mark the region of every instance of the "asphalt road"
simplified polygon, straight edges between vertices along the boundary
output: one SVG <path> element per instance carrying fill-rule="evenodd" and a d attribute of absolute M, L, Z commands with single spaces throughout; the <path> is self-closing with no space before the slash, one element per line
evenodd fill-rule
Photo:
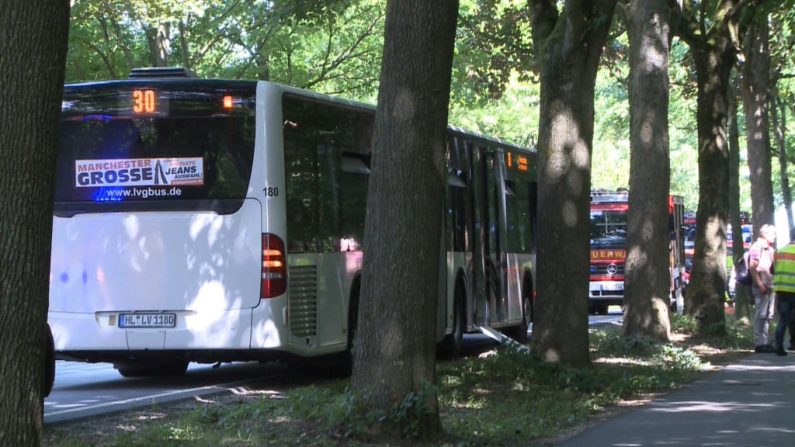
<path fill-rule="evenodd" d="M 57 361 L 54 390 L 45 401 L 45 424 L 67 421 L 192 398 L 222 393 L 235 393 L 255 384 L 281 383 L 290 382 L 291 374 L 285 366 L 275 363 L 260 364 L 255 362 L 224 364 L 217 368 L 207 365 L 191 364 L 185 377 L 167 378 L 158 377 L 136 378 L 122 378 L 110 363 L 89 364 L 76 362 Z M 473 334 L 465 336 L 464 353 L 475 354 L 492 348 L 497 343 L 484 335 Z M 605 316 L 591 316 L 588 323 L 593 326 L 621 324 L 620 308 L 613 307 L 610 314 Z"/>
<path fill-rule="evenodd" d="M 170 378 L 155 377 L 135 378 L 124 378 L 108 363 L 89 364 L 76 362 L 57 361 L 56 366 L 56 376 L 53 391 L 45 401 L 45 424 L 60 422 L 175 401 L 189 398 L 227 392 L 233 392 L 249 384 L 285 375 L 285 368 L 277 363 L 260 364 L 255 362 L 245 363 L 225 364 L 215 370 L 209 365 L 191 364 L 185 376 Z"/>

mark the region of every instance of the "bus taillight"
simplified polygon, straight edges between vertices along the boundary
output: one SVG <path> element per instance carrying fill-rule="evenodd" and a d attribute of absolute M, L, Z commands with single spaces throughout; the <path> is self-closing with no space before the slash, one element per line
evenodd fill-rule
<path fill-rule="evenodd" d="M 285 247 L 283 242 L 278 236 L 265 232 L 262 236 L 262 261 L 261 298 L 273 298 L 284 293 L 286 289 L 286 270 Z"/>

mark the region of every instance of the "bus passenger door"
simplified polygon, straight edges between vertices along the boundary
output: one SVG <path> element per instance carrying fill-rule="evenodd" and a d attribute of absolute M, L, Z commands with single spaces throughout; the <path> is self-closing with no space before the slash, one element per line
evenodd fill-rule
<path fill-rule="evenodd" d="M 475 234 L 475 281 L 474 293 L 476 317 L 478 324 L 489 325 L 502 319 L 505 312 L 502 305 L 505 283 L 502 272 L 502 258 L 503 252 L 501 248 L 503 235 L 501 229 L 505 221 L 501 217 L 501 199 L 504 195 L 499 179 L 503 177 L 498 175 L 499 163 L 499 154 L 492 149 L 479 147 L 473 163 L 475 214 L 476 229 Z"/>
<path fill-rule="evenodd" d="M 440 261 L 438 319 L 441 336 L 447 327 L 453 328 L 455 317 L 455 300 L 456 286 L 459 272 L 464 271 L 468 278 L 471 271 L 471 215 L 470 192 L 468 172 L 469 157 L 467 153 L 467 143 L 457 138 L 449 138 L 447 146 L 446 156 L 447 170 L 447 180 L 444 200 L 445 200 Z M 468 316 L 472 315 L 465 310 L 473 308 L 463 295 L 465 301 L 460 303 L 464 310 L 464 325 L 469 326 Z"/>

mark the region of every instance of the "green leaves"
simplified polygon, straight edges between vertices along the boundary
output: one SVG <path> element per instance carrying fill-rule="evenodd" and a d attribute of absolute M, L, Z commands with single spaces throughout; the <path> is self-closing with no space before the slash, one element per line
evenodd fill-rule
<path fill-rule="evenodd" d="M 320 91 L 373 100 L 377 89 L 383 33 L 384 8 L 381 0 L 360 0 L 355 2 L 308 0 L 281 0 L 268 2 L 205 0 L 175 1 L 143 0 L 95 2 L 76 0 L 72 9 L 70 48 L 67 64 L 67 82 L 101 79 L 116 79 L 126 77 L 132 67 L 151 66 L 158 57 L 164 56 L 169 64 L 190 68 L 200 76 L 235 79 L 265 79 Z M 166 47 L 156 47 L 154 37 L 158 35 Z"/>

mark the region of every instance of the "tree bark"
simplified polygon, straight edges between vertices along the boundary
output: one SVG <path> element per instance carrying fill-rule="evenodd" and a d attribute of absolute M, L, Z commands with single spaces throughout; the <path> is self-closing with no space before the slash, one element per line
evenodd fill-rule
<path fill-rule="evenodd" d="M 732 87 L 730 95 L 729 130 L 729 184 L 728 195 L 730 220 L 732 228 L 732 238 L 733 242 L 732 267 L 741 258 L 744 252 L 740 204 L 739 168 L 740 162 L 739 133 L 737 119 L 737 99 L 736 90 Z M 735 285 L 735 292 L 734 301 L 736 322 L 746 325 L 750 324 L 750 309 L 749 292 L 747 286 L 741 285 Z"/>
<path fill-rule="evenodd" d="M 41 445 L 43 418 L 42 386 L 44 374 L 48 299 L 48 286 L 52 214 L 52 191 L 58 127 L 68 35 L 69 1 L 32 0 L 19 2 L 1 0 L 0 5 L 0 29 L 4 30 L 0 43 L 0 119 L 0 191 L 4 192 L 0 205 L 0 292 L 0 384 L 0 439 L 4 445 Z"/>
<path fill-rule="evenodd" d="M 568 0 L 564 2 L 562 14 L 558 16 L 556 2 L 551 0 L 532 0 L 531 5 L 533 17 L 534 41 L 542 65 L 539 133 L 539 209 L 544 210 L 539 216 L 538 259 L 538 296 L 535 307 L 537 314 L 532 340 L 534 352 L 545 361 L 582 365 L 590 365 L 588 333 L 588 324 L 589 243 L 591 162 L 594 112 L 594 86 L 601 52 L 607 38 L 615 7 L 615 0 Z"/>
<path fill-rule="evenodd" d="M 432 435 L 440 429 L 436 391 L 435 358 L 436 315 L 440 261 L 443 197 L 447 177 L 445 165 L 446 129 L 458 3 L 454 0 L 431 2 L 417 0 L 393 1 L 387 4 L 384 51 L 375 128 L 375 140 L 368 197 L 364 245 L 365 253 L 352 382 L 353 388 L 362 392 L 370 409 L 390 416 L 395 405 L 411 395 L 423 409 L 419 423 L 421 435 Z M 393 420 L 393 429 L 407 421 Z"/>
<path fill-rule="evenodd" d="M 168 60 L 170 53 L 170 24 L 159 24 L 154 27 L 147 27 L 145 31 L 150 54 L 148 56 L 153 67 L 164 67 L 168 66 Z"/>
<path fill-rule="evenodd" d="M 737 54 L 730 40 L 728 29 L 715 32 L 707 38 L 691 46 L 694 56 L 698 87 L 697 106 L 699 185 L 699 201 L 696 219 L 696 233 L 694 262 L 686 306 L 687 312 L 696 317 L 701 331 L 713 329 L 720 331 L 725 320 L 723 302 L 726 290 L 726 232 L 728 208 L 728 166 L 727 117 L 729 109 L 728 97 L 730 89 L 729 78 Z"/>
<path fill-rule="evenodd" d="M 257 70 L 259 80 L 270 81 L 271 76 L 270 69 L 270 52 L 267 46 L 267 41 L 263 41 L 257 48 L 258 48 L 255 60 L 256 60 Z"/>
<path fill-rule="evenodd" d="M 769 78 L 770 64 L 768 15 L 760 10 L 756 19 L 749 28 L 744 51 L 746 60 L 743 65 L 742 88 L 746 122 L 746 136 L 747 156 L 750 174 L 752 210 L 754 235 L 758 235 L 762 225 L 774 223 L 774 212 L 768 111 L 769 97 Z"/>
<path fill-rule="evenodd" d="M 627 21 L 630 44 L 630 79 L 629 90 L 630 112 L 630 183 L 624 305 L 624 336 L 646 336 L 659 341 L 668 341 L 670 337 L 670 321 L 668 312 L 671 292 L 671 280 L 669 242 L 669 213 L 670 165 L 668 131 L 669 76 L 668 72 L 671 8 L 669 0 L 633 0 L 629 5 Z"/>
<path fill-rule="evenodd" d="M 788 174 L 788 158 L 786 144 L 786 110 L 779 96 L 775 95 L 771 100 L 772 119 L 774 124 L 776 142 L 777 142 L 780 172 L 781 187 L 783 199 L 783 204 L 786 211 L 788 225 L 788 229 L 795 227 L 795 221 L 792 210 L 792 194 Z"/>
<path fill-rule="evenodd" d="M 192 70 L 193 66 L 192 68 L 190 53 L 190 48 L 188 43 L 187 32 L 187 27 L 183 21 L 179 21 L 178 25 L 179 29 L 179 37 L 180 49 L 182 64 L 185 69 Z"/>

